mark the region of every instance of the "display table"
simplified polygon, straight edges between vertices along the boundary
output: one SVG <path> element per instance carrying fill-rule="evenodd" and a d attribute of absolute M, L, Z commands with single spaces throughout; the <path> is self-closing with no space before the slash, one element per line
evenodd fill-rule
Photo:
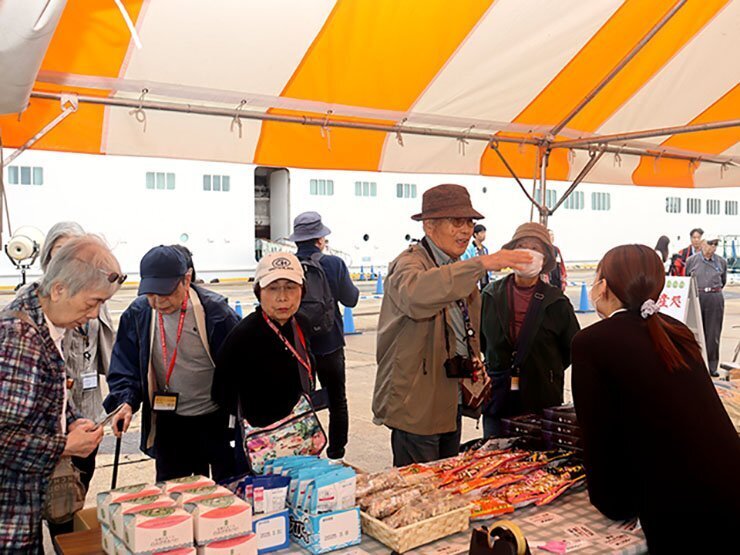
<path fill-rule="evenodd" d="M 581 546 L 577 550 L 574 545 L 569 551 L 581 555 L 601 555 L 607 553 L 623 555 L 636 555 L 648 552 L 642 531 L 623 530 L 620 523 L 609 520 L 598 512 L 589 502 L 586 489 L 575 492 L 571 492 L 544 507 L 530 507 L 502 517 L 517 523 L 527 538 L 534 553 L 545 555 L 547 551 L 536 549 L 543 542 L 562 540 L 579 541 Z M 58 536 L 57 542 L 64 555 L 102 555 L 100 529 Z M 469 545 L 470 530 L 406 552 L 415 555 L 452 555 L 466 553 Z M 331 552 L 337 555 L 388 555 L 389 548 L 364 534 L 362 545 Z M 292 544 L 291 548 L 276 553 L 309 553 Z M 485 522 L 472 524 L 489 524 Z"/>

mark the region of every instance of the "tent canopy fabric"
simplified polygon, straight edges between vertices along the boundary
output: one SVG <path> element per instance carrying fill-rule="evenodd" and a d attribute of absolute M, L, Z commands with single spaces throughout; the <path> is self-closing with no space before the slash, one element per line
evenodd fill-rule
<path fill-rule="evenodd" d="M 442 0 L 217 0 L 105 0 L 28 2 L 28 9 L 51 4 L 63 8 L 26 105 L 27 94 L 13 114 L 0 116 L 3 146 L 20 147 L 62 111 L 56 92 L 79 95 L 78 109 L 37 142 L 34 148 L 87 153 L 173 157 L 304 168 L 510 176 L 505 160 L 520 178 L 532 178 L 548 151 L 546 178 L 565 181 L 578 175 L 596 149 L 608 150 L 585 178 L 591 182 L 681 187 L 740 186 L 740 0 L 467 0 L 459 3 Z M 0 41 L 0 67 L 27 61 Z M 635 138 L 630 131 L 660 130 Z"/>

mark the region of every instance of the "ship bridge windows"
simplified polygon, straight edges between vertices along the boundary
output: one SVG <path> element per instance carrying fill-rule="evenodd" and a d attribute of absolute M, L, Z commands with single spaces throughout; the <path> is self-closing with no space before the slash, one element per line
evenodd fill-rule
<path fill-rule="evenodd" d="M 592 210 L 599 211 L 609 211 L 611 208 L 610 197 L 611 197 L 610 193 L 597 192 L 593 192 L 591 196 L 591 204 Z"/>
<path fill-rule="evenodd" d="M 576 210 L 583 210 L 585 205 L 584 196 L 584 191 L 574 191 L 567 197 L 563 204 L 565 209 Z"/>
<path fill-rule="evenodd" d="M 329 179 L 310 179 L 310 185 L 309 194 L 317 196 L 334 196 L 334 184 L 333 180 Z"/>
<path fill-rule="evenodd" d="M 230 191 L 230 176 L 226 175 L 203 175 L 203 191 L 228 192 Z"/>
<path fill-rule="evenodd" d="M 738 201 L 725 201 L 725 215 L 736 216 L 738 215 Z"/>
<path fill-rule="evenodd" d="M 690 214 L 701 214 L 701 200 L 696 198 L 687 198 L 687 212 Z"/>
<path fill-rule="evenodd" d="M 666 213 L 670 213 L 675 214 L 681 213 L 681 197 L 666 197 L 666 205 L 665 209 Z"/>
<path fill-rule="evenodd" d="M 15 185 L 35 185 L 39 186 L 43 185 L 44 180 L 43 171 L 43 167 L 31 166 L 8 166 L 8 184 Z"/>
<path fill-rule="evenodd" d="M 706 208 L 707 214 L 712 215 L 720 215 L 720 201 L 716 200 L 708 199 L 706 202 Z"/>
<path fill-rule="evenodd" d="M 355 196 L 362 197 L 377 197 L 377 182 L 357 181 L 355 183 Z"/>
<path fill-rule="evenodd" d="M 411 183 L 397 183 L 396 188 L 396 198 L 417 198 L 417 188 L 416 184 Z"/>
<path fill-rule="evenodd" d="M 168 172 L 146 172 L 146 178 L 145 187 L 149 190 L 175 190 L 175 174 Z"/>

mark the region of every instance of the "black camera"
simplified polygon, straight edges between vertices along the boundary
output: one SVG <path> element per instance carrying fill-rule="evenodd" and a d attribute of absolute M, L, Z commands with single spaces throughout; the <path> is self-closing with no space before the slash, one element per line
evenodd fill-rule
<path fill-rule="evenodd" d="M 445 361 L 444 366 L 448 378 L 471 378 L 474 374 L 475 367 L 472 360 L 460 355 L 455 355 L 454 357 Z"/>

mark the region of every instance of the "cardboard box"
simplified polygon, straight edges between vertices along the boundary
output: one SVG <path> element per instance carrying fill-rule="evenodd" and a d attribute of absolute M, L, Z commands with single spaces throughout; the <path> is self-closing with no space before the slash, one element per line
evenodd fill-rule
<path fill-rule="evenodd" d="M 98 520 L 97 511 L 97 507 L 89 507 L 76 512 L 73 519 L 73 532 L 79 532 L 100 528 L 100 523 Z"/>
<path fill-rule="evenodd" d="M 181 509 L 174 507 L 165 507 L 163 508 L 151 509 L 124 516 L 124 530 L 122 539 L 128 549 L 134 554 L 139 554 L 171 550 L 176 548 L 193 547 L 193 519 L 192 515 Z"/>
<path fill-rule="evenodd" d="M 197 548 L 197 555 L 258 555 L 258 543 L 256 533 L 235 538 L 213 542 Z"/>
<path fill-rule="evenodd" d="M 359 544 L 362 538 L 359 508 L 355 507 L 346 510 L 317 514 L 307 513 L 297 509 L 291 509 L 290 516 L 290 530 L 291 538 L 299 545 L 316 555 Z"/>
<path fill-rule="evenodd" d="M 564 405 L 562 406 L 551 407 L 543 410 L 543 415 L 544 419 L 565 424 L 578 426 L 578 420 L 573 405 Z"/>
<path fill-rule="evenodd" d="M 162 490 L 155 486 L 147 484 L 137 484 L 135 485 L 122 487 L 107 491 L 98 493 L 96 498 L 97 502 L 97 517 L 100 522 L 110 526 L 109 515 L 109 505 L 114 502 L 119 502 L 138 497 L 161 494 Z"/>
<path fill-rule="evenodd" d="M 134 514 L 143 510 L 154 509 L 165 507 L 175 507 L 177 502 L 165 494 L 139 497 L 120 502 L 114 502 L 109 505 L 109 526 L 112 532 L 118 537 L 122 537 L 124 532 L 124 516 L 128 514 Z"/>
<path fill-rule="evenodd" d="M 193 475 L 166 481 L 158 483 L 157 485 L 165 493 L 170 494 L 181 491 L 198 487 L 215 485 L 215 483 L 212 479 L 198 475 Z"/>
<path fill-rule="evenodd" d="M 217 540 L 221 540 L 246 535 L 252 532 L 252 509 L 250 504 L 232 494 L 225 496 L 208 497 L 197 501 L 185 503 L 184 510 L 193 516 L 194 536 L 197 545 L 202 545 Z"/>
<path fill-rule="evenodd" d="M 230 490 L 222 486 L 216 485 L 211 485 L 207 486 L 200 486 L 171 493 L 171 497 L 177 502 L 177 507 L 183 507 L 186 503 L 193 502 L 212 497 L 230 496 L 235 495 Z"/>
<path fill-rule="evenodd" d="M 287 509 L 282 511 L 270 514 L 261 515 L 253 519 L 254 531 L 257 537 L 258 551 L 260 555 L 289 547 L 290 541 L 290 535 L 289 537 L 290 525 L 289 510 Z"/>

